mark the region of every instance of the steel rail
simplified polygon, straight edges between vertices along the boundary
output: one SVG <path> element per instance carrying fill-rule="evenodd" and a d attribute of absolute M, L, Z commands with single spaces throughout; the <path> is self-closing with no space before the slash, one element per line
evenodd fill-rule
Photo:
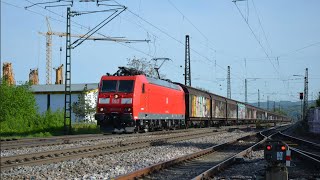
<path fill-rule="evenodd" d="M 296 137 L 286 134 L 285 134 L 281 132 L 279 132 L 280 135 L 285 137 L 289 139 L 303 144 L 309 146 L 311 146 L 319 150 L 320 152 L 320 145 L 316 143 L 303 139 Z"/>
<path fill-rule="evenodd" d="M 281 132 L 278 133 L 272 136 L 273 139 L 278 139 L 285 143 L 289 148 L 292 152 L 292 157 L 299 157 L 311 163 L 320 168 L 320 145 L 306 140 L 285 134 Z M 297 144 L 291 144 L 291 142 L 295 142 Z M 288 140 L 289 138 L 289 141 L 285 141 Z"/>
<path fill-rule="evenodd" d="M 245 137 L 232 141 L 213 146 L 204 150 L 177 158 L 167 161 L 156 164 L 124 175 L 115 178 L 115 179 L 120 180 L 135 179 L 146 176 L 155 172 L 157 172 L 175 165 L 178 164 L 200 157 L 216 152 L 217 150 L 218 149 L 229 144 L 235 143 L 246 138 L 254 136 L 260 136 L 262 140 L 260 140 L 256 143 L 236 154 L 220 162 L 216 165 L 215 166 L 210 168 L 206 171 L 195 177 L 194 179 L 201 179 L 210 177 L 213 174 L 217 172 L 223 168 L 233 163 L 237 157 L 242 156 L 252 151 L 252 149 L 256 147 L 266 141 L 268 137 L 277 133 L 276 131 L 278 131 L 275 127 L 270 129 L 251 134 Z M 284 129 L 283 128 L 287 129 L 287 127 L 280 127 L 280 128 Z"/>
<path fill-rule="evenodd" d="M 8 140 L 2 139 L 0 143 L 0 149 L 3 150 L 8 150 L 22 148 L 36 147 L 57 145 L 68 144 L 77 142 L 85 140 L 89 141 L 93 141 L 106 139 L 110 137 L 115 138 L 119 138 L 141 136 L 157 135 L 166 134 L 170 133 L 171 134 L 187 132 L 191 132 L 195 130 L 199 131 L 199 129 L 180 129 L 178 130 L 158 131 L 145 133 L 133 134 L 120 134 L 122 135 L 116 134 L 96 134 L 76 135 L 72 135 L 58 136 L 42 138 L 30 138 L 16 139 L 12 139 Z M 230 126 L 221 128 L 221 129 L 246 128 L 245 124 L 240 126 Z M 207 129 L 211 129 L 209 128 L 206 128 L 203 130 Z"/>
<path fill-rule="evenodd" d="M 199 158 L 218 151 L 218 150 L 223 148 L 223 147 L 239 141 L 249 137 L 255 136 L 260 133 L 253 133 L 248 136 L 246 136 L 242 138 L 228 142 L 216 145 L 198 152 L 193 153 L 191 154 L 185 155 L 181 157 L 170 160 L 152 165 L 148 167 L 129 173 L 115 178 L 115 179 L 120 180 L 136 179 L 141 178 L 139 177 L 146 178 L 144 177 L 153 173 L 158 172 L 166 168 L 168 168 L 181 163 L 190 161 L 196 158 Z M 240 152 L 246 153 L 248 149 L 246 149 Z M 204 177 L 202 173 L 200 177 Z"/>
<path fill-rule="evenodd" d="M 110 134 L 97 134 L 77 135 L 73 135 L 59 136 L 43 138 L 33 138 L 17 139 L 8 141 L 4 141 L 4 140 L 0 142 L 1 146 L 0 149 L 3 150 L 7 150 L 21 148 L 31 147 L 50 146 L 55 145 L 68 144 L 86 140 L 91 141 L 101 140 L 111 138 L 109 137 L 115 138 L 132 137 L 139 136 L 158 135 L 171 133 L 172 134 L 176 133 L 180 133 L 192 131 L 191 129 L 180 129 L 182 130 L 168 131 L 161 131 L 139 134 L 124 134 L 120 135 Z"/>
<path fill-rule="evenodd" d="M 191 139 L 198 138 L 219 133 L 226 130 L 222 130 L 217 132 L 209 131 L 198 132 L 190 133 L 182 133 L 177 135 L 175 134 L 170 136 L 156 138 L 152 137 L 147 138 L 135 141 L 130 140 L 126 141 L 116 142 L 118 143 L 101 144 L 90 146 L 80 147 L 61 150 L 41 152 L 40 153 L 24 154 L 15 156 L 1 157 L 1 170 L 10 168 L 18 166 L 28 165 L 45 164 L 78 158 L 83 157 L 90 157 L 119 152 L 127 151 L 137 149 L 169 143 L 185 140 Z"/>

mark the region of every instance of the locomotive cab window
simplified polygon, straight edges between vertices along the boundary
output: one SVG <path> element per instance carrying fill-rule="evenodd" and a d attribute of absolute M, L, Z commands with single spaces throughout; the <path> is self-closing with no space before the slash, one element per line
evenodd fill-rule
<path fill-rule="evenodd" d="M 121 80 L 120 79 L 119 84 L 118 92 L 126 92 L 128 93 L 133 91 L 134 81 L 132 80 Z"/>
<path fill-rule="evenodd" d="M 116 92 L 117 81 L 115 80 L 104 80 L 102 81 L 101 92 Z"/>

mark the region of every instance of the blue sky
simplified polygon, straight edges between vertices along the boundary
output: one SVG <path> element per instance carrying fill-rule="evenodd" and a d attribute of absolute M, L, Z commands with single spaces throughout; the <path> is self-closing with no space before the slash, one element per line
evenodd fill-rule
<path fill-rule="evenodd" d="M 72 51 L 72 83 L 85 83 L 98 82 L 100 77 L 107 72 L 115 72 L 118 66 L 126 65 L 127 59 L 133 57 L 150 59 L 156 57 L 166 57 L 173 60 L 164 64 L 159 71 L 168 78 L 177 82 L 184 82 L 183 75 L 184 69 L 179 66 L 184 66 L 184 49 L 185 35 L 190 34 L 192 74 L 192 86 L 203 88 L 220 95 L 227 96 L 227 66 L 231 65 L 231 84 L 232 98 L 244 101 L 244 79 L 248 77 L 248 102 L 256 102 L 258 88 L 261 93 L 261 101 L 266 101 L 268 96 L 271 101 L 287 100 L 294 101 L 298 100 L 298 92 L 303 91 L 303 79 L 292 75 L 304 75 L 305 68 L 309 68 L 309 99 L 315 98 L 320 90 L 320 1 L 284 0 L 280 1 L 272 0 L 258 0 L 239 1 L 236 6 L 231 0 L 217 1 L 202 0 L 198 1 L 166 0 L 118 0 L 119 3 L 129 8 L 98 32 L 113 37 L 125 37 L 129 39 L 151 39 L 150 43 L 143 42 L 139 43 L 124 44 L 112 42 L 99 42 L 87 41 Z M 49 17 L 52 30 L 58 32 L 65 32 L 66 26 L 66 7 L 45 8 L 34 6 L 25 11 L 24 7 L 32 4 L 29 2 L 42 2 L 38 0 L 1 0 L 1 62 L 12 62 L 16 81 L 27 81 L 30 68 L 39 68 L 40 84 L 46 84 L 45 61 L 46 56 L 45 37 L 37 33 L 47 31 L 45 16 Z M 92 28 L 110 13 L 100 13 L 92 15 L 85 15 L 73 18 L 72 32 L 78 34 L 86 33 L 85 27 Z M 54 36 L 52 49 L 53 67 L 65 62 L 65 38 Z M 96 7 L 94 3 L 80 3 L 76 0 L 72 10 L 100 10 L 104 7 Z M 63 50 L 60 57 L 60 46 Z M 84 25 L 82 29 L 78 24 Z M 54 70 L 52 78 L 54 81 Z"/>

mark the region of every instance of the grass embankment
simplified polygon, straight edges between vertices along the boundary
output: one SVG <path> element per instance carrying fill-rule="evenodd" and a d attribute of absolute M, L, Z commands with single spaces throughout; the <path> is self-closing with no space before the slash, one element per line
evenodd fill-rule
<path fill-rule="evenodd" d="M 38 111 L 36 101 L 34 96 L 30 90 L 30 86 L 26 85 L 18 86 L 10 86 L 3 83 L 0 87 L 0 135 L 1 139 L 9 139 L 27 137 L 46 137 L 53 136 L 64 135 L 64 117 L 63 112 L 59 110 L 54 112 L 48 111 L 43 114 L 39 114 Z M 99 128 L 94 124 L 74 124 L 72 127 L 72 134 L 80 134 L 99 133 Z"/>
<path fill-rule="evenodd" d="M 1 139 L 17 139 L 24 138 L 41 137 L 45 137 L 65 135 L 64 131 L 64 127 L 63 118 L 64 120 L 63 112 L 59 111 L 53 112 L 49 111 L 41 115 L 37 115 L 34 121 L 28 121 L 22 122 L 17 119 L 13 119 L 2 122 L 1 123 L 0 133 Z M 72 124 L 72 134 L 91 134 L 100 133 L 99 127 L 94 123 L 78 123 L 76 124 Z"/>

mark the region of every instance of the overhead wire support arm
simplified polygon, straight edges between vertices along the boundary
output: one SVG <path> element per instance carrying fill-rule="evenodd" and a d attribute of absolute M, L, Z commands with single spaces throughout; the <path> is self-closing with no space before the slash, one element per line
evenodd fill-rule
<path fill-rule="evenodd" d="M 45 6 L 44 9 L 52 7 L 66 7 L 67 6 L 68 7 L 73 5 L 67 4 L 65 5 L 55 5 L 49 6 Z"/>
<path fill-rule="evenodd" d="M 102 12 L 106 12 L 113 11 L 121 10 L 124 8 L 113 8 L 115 9 L 110 9 L 98 11 L 80 11 L 82 12 L 79 11 L 75 12 L 75 11 L 71 13 L 73 13 L 75 14 L 71 16 L 76 16 L 89 14 Z"/>
<path fill-rule="evenodd" d="M 43 8 L 52 7 L 67 6 L 73 6 L 73 0 L 55 0 L 57 1 L 42 2 L 37 3 L 33 3 L 32 5 L 24 7 L 26 8 L 24 9 L 32 8 L 30 7 L 37 6 L 47 4 L 51 4 L 63 2 L 68 2 L 72 4 L 58 5 L 54 5 L 46 6 Z"/>
<path fill-rule="evenodd" d="M 99 41 L 107 41 L 122 42 L 127 43 L 142 42 L 146 42 L 148 43 L 152 40 L 146 40 L 148 39 L 142 40 L 133 40 L 121 39 L 117 39 L 103 38 L 92 38 L 92 40 Z"/>
<path fill-rule="evenodd" d="M 121 10 L 123 11 L 118 12 L 118 10 L 114 10 L 116 11 L 113 13 L 100 23 L 92 29 L 85 34 L 83 38 L 82 37 L 78 39 L 71 44 L 71 48 L 73 49 L 80 45 L 81 44 L 86 40 L 92 35 L 95 33 L 111 21 L 127 9 L 125 8 L 123 9 Z M 72 13 L 74 13 L 73 11 Z"/>

